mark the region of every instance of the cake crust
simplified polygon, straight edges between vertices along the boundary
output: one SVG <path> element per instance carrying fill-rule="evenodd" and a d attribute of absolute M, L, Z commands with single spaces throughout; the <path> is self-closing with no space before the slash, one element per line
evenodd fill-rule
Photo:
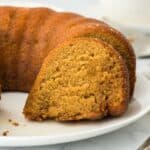
<path fill-rule="evenodd" d="M 24 111 L 25 116 L 29 119 L 36 120 L 43 120 L 49 118 L 54 118 L 61 121 L 70 120 L 93 119 L 100 119 L 107 115 L 118 116 L 124 113 L 128 105 L 128 101 L 132 98 L 136 79 L 136 61 L 134 52 L 132 46 L 122 33 L 103 22 L 95 19 L 88 18 L 78 14 L 69 12 L 57 12 L 51 9 L 43 8 L 4 7 L 0 7 L 0 80 L 0 84 L 2 91 L 17 91 L 30 92 Z M 93 95 L 82 97 L 85 94 L 85 89 L 80 87 L 76 88 L 69 88 L 68 93 L 70 89 L 77 90 L 78 88 L 84 93 L 82 96 L 77 92 L 77 97 L 70 98 L 70 103 L 72 99 L 77 99 L 81 102 L 75 104 L 77 107 L 72 106 L 72 103 L 68 104 L 64 102 L 63 110 L 50 107 L 47 107 L 47 103 L 51 105 L 51 100 L 44 103 L 40 101 L 39 102 L 42 106 L 50 109 L 47 112 L 36 103 L 41 96 L 37 91 L 41 83 L 41 79 L 40 75 L 42 74 L 42 78 L 45 78 L 47 74 L 46 70 L 52 66 L 57 56 L 60 60 L 60 65 L 64 61 L 59 58 L 67 53 L 67 50 L 61 48 L 64 47 L 73 53 L 68 55 L 68 57 L 75 57 L 67 63 L 70 65 L 74 62 L 74 68 L 80 65 L 76 59 L 74 50 L 69 46 L 71 42 L 82 51 L 78 51 L 79 57 L 84 56 L 82 50 L 86 52 L 85 48 L 89 52 L 93 51 L 89 48 L 93 47 L 94 52 L 96 51 L 97 55 L 92 56 L 86 55 L 87 62 L 90 62 L 93 58 L 93 62 L 88 64 L 89 71 L 89 75 L 96 66 L 91 67 L 95 62 L 97 66 L 105 66 L 106 72 L 105 76 L 105 80 L 103 83 L 96 73 L 94 78 L 92 75 L 93 80 L 91 79 L 85 80 L 88 76 L 81 75 L 81 79 L 86 83 L 92 82 L 91 85 L 94 87 L 96 83 L 102 82 L 105 90 L 105 92 L 101 90 L 100 85 L 94 88 L 86 88 L 87 92 L 100 88 L 100 93 L 102 98 L 94 103 L 93 97 L 98 94 L 94 90 L 94 96 Z M 55 93 L 58 88 L 51 89 L 55 94 L 50 94 L 49 88 L 54 84 L 52 82 L 48 89 L 50 97 L 57 96 L 53 100 L 54 104 L 55 99 L 59 101 L 58 96 L 63 96 Z M 78 81 L 80 78 L 76 78 L 75 73 L 70 74 L 70 72 L 66 71 L 67 74 L 74 86 L 74 81 Z M 100 57 L 99 61 L 102 60 L 107 64 L 103 65 L 103 61 L 97 64 L 96 57 Z M 119 70 L 118 75 L 116 71 L 111 70 L 113 68 L 112 63 L 115 63 L 114 68 Z M 111 91 L 111 86 L 114 86 L 112 89 L 112 94 L 108 95 L 106 94 L 107 90 Z M 83 99 L 89 99 L 90 102 L 82 102 Z M 59 53 L 58 49 L 65 52 L 63 55 Z M 107 61 L 101 56 L 102 54 L 108 59 Z M 118 97 L 113 100 L 110 95 Z M 110 64 L 110 73 L 107 70 Z M 81 107 L 81 112 L 76 108 Z M 109 96 L 109 102 L 105 102 Z M 97 50 L 98 48 L 101 52 L 101 55 Z M 83 49 L 79 47 L 83 44 Z M 85 61 L 81 60 L 79 62 L 83 63 Z M 118 77 L 113 77 L 114 73 Z M 119 98 L 119 93 L 123 94 Z M 119 92 L 114 90 L 117 89 L 121 91 Z M 95 111 L 92 107 L 96 108 L 97 111 Z M 69 105 L 73 108 L 70 110 Z M 98 71 L 99 75 L 102 71 Z M 66 77 L 62 74 L 62 78 Z M 58 87 L 62 86 L 58 83 Z M 100 105 L 100 109 L 96 107 Z M 91 81 L 96 80 L 95 83 Z M 60 105 L 58 102 L 56 106 Z M 108 83 L 112 81 L 112 84 Z M 120 82 L 120 85 L 116 84 Z M 70 112 L 70 115 L 66 112 Z M 79 112 L 77 116 L 76 112 Z M 50 60 L 51 64 L 48 63 Z M 110 77 L 111 74 L 113 78 Z M 115 81 L 117 81 L 115 86 Z M 89 47 L 85 46 L 89 45 Z M 116 105 L 115 99 L 117 103 Z"/>
<path fill-rule="evenodd" d="M 0 47 L 0 66 L 1 70 L 0 75 L 0 82 L 2 85 L 2 89 L 8 91 L 14 90 L 17 91 L 29 91 L 41 67 L 43 61 L 48 54 L 50 50 L 54 49 L 58 44 L 63 42 L 70 38 L 77 37 L 87 36 L 88 37 L 98 38 L 111 45 L 120 53 L 126 62 L 129 74 L 130 84 L 130 97 L 132 97 L 134 89 L 136 77 L 135 76 L 135 66 L 136 68 L 135 59 L 135 55 L 133 50 L 127 39 L 118 31 L 109 26 L 105 23 L 101 21 L 84 17 L 80 15 L 72 13 L 66 12 L 61 13 L 47 8 L 28 8 L 6 7 L 0 7 L 0 12 L 1 16 L 0 21 L 0 42 L 2 43 Z M 7 61 L 3 60 L 8 57 Z M 20 59 L 17 59 L 19 55 Z"/>

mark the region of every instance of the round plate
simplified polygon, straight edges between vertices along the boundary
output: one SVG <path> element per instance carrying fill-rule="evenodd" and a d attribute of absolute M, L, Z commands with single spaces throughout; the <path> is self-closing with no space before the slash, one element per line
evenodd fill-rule
<path fill-rule="evenodd" d="M 62 123 L 54 121 L 48 120 L 50 121 L 38 122 L 32 122 L 25 119 L 22 113 L 22 111 L 27 95 L 28 94 L 22 93 L 13 93 L 11 92 L 2 94 L 2 100 L 0 103 L 0 147 L 11 146 L 32 146 L 63 143 L 85 139 L 96 136 L 111 132 L 129 124 L 135 121 L 141 117 L 145 114 L 150 111 L 150 103 L 149 99 L 150 95 L 149 88 L 150 90 L 150 81 L 145 77 L 140 75 L 137 77 L 137 81 L 135 90 L 134 99 L 131 103 L 129 107 L 127 112 L 122 116 L 118 118 L 108 118 L 103 120 L 95 121 L 86 121 L 67 123 Z M 8 131 L 8 136 L 2 136 L 4 131 Z"/>

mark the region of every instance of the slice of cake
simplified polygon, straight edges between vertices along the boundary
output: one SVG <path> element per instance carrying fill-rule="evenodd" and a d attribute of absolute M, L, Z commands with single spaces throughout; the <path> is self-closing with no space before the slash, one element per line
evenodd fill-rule
<path fill-rule="evenodd" d="M 114 116 L 118 116 L 124 113 L 126 109 L 128 104 L 129 92 L 129 82 L 127 70 L 126 66 L 120 55 L 117 51 L 107 44 L 100 40 L 92 38 L 75 38 L 77 39 L 72 39 L 60 45 L 55 49 L 51 51 L 45 60 L 43 64 L 35 82 L 27 100 L 26 104 L 24 108 L 24 113 L 27 118 L 33 120 L 42 120 L 46 119 L 51 118 L 62 121 L 74 120 L 89 119 L 99 119 L 105 116 L 109 115 Z"/>

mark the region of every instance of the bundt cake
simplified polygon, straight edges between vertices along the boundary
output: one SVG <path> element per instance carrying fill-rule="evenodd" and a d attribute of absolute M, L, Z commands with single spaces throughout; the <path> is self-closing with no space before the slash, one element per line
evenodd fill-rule
<path fill-rule="evenodd" d="M 10 7 L 0 7 L 0 83 L 3 91 L 17 91 L 30 92 L 23 112 L 28 119 L 37 120 L 42 120 L 50 118 L 53 118 L 57 120 L 70 120 L 93 119 L 97 119 L 109 115 L 114 116 L 118 116 L 124 113 L 133 94 L 135 81 L 135 55 L 131 45 L 125 37 L 120 32 L 101 21 L 85 17 L 74 13 L 64 12 L 59 12 L 46 8 L 32 8 Z"/>

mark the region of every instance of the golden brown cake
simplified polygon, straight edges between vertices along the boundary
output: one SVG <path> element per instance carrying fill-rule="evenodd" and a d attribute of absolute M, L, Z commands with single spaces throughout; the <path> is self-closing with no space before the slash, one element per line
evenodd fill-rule
<path fill-rule="evenodd" d="M 120 54 L 123 58 L 126 64 L 129 71 L 130 89 L 130 97 L 132 97 L 134 89 L 135 79 L 135 55 L 133 50 L 132 47 L 124 36 L 118 31 L 104 23 L 94 19 L 85 19 L 87 20 L 83 22 L 73 26 L 70 27 L 72 28 L 67 29 L 67 34 L 64 34 L 68 37 L 67 39 L 71 38 L 72 37 L 86 37 L 97 38 L 102 40 L 113 46 Z"/>
<path fill-rule="evenodd" d="M 135 56 L 132 47 L 128 41 L 120 32 L 101 21 L 93 19 L 87 18 L 78 14 L 66 12 L 57 12 L 53 10 L 46 8 L 32 8 L 4 7 L 0 7 L 0 75 L 0 82 L 3 91 L 19 91 L 30 92 L 32 87 L 32 92 L 29 95 L 28 101 L 24 110 L 24 112 L 28 118 L 34 119 L 38 119 L 53 118 L 61 120 L 67 120 L 64 115 L 62 119 L 59 115 L 54 116 L 50 114 L 44 117 L 42 113 L 35 116 L 34 111 L 32 115 L 33 106 L 28 104 L 33 104 L 35 105 L 38 100 L 33 91 L 33 89 L 39 88 L 41 86 L 37 79 L 33 87 L 33 84 L 35 80 L 41 73 L 40 69 L 42 65 L 45 66 L 46 60 L 51 59 L 51 55 L 56 51 L 57 53 L 58 46 L 63 47 L 65 43 L 69 44 L 71 42 L 75 43 L 78 42 L 80 46 L 82 42 L 84 43 L 88 42 L 91 48 L 94 45 L 100 46 L 106 54 L 112 52 L 112 59 L 116 58 L 116 62 L 118 62 L 118 66 L 123 66 L 120 73 L 124 71 L 126 75 L 122 75 L 127 84 L 124 85 L 124 91 L 127 96 L 122 97 L 122 103 L 126 102 L 122 107 L 118 107 L 119 105 L 111 112 L 108 106 L 109 110 L 107 114 L 113 115 L 114 114 L 118 115 L 122 114 L 125 110 L 127 106 L 127 102 L 132 97 L 134 89 L 135 79 Z M 79 118 L 75 116 L 75 120 L 82 119 L 93 119 L 86 114 L 89 117 L 85 117 L 83 113 Z M 68 120 L 73 120 L 73 114 L 68 116 Z M 113 78 L 113 82 L 118 79 Z M 127 97 L 129 91 L 130 98 Z M 93 112 L 90 108 L 89 113 Z M 60 113 L 61 113 L 66 110 L 61 110 Z M 84 48 L 87 47 L 83 43 Z M 107 60 L 111 65 L 111 61 Z M 89 67 L 93 65 L 89 63 Z M 99 78 L 96 82 L 100 82 Z M 46 105 L 43 101 L 42 105 Z M 124 97 L 127 99 L 123 101 Z M 52 60 L 52 66 L 54 61 Z M 62 76 L 63 79 L 66 76 Z M 129 86 L 127 81 L 129 80 Z M 47 94 L 51 96 L 51 93 Z M 107 63 L 106 59 L 104 62 Z M 74 76 L 72 74 L 72 79 Z M 94 77 L 97 78 L 97 75 Z M 75 77 L 75 81 L 77 80 Z M 103 90 L 105 91 L 105 87 Z M 59 50 L 64 51 L 66 50 Z M 58 55 L 59 58 L 59 51 Z"/>
<path fill-rule="evenodd" d="M 129 92 L 128 86 L 129 86 L 127 69 L 122 58 L 119 53 L 107 44 L 99 40 L 92 38 L 77 38 L 68 41 L 64 43 L 57 48 L 51 51 L 44 61 L 39 74 L 38 75 L 28 98 L 24 109 L 24 113 L 27 118 L 34 120 L 41 120 L 49 118 L 53 118 L 57 120 L 64 121 L 69 120 L 92 119 L 99 119 L 107 115 L 116 116 L 121 115 L 126 109 L 128 104 Z"/>

